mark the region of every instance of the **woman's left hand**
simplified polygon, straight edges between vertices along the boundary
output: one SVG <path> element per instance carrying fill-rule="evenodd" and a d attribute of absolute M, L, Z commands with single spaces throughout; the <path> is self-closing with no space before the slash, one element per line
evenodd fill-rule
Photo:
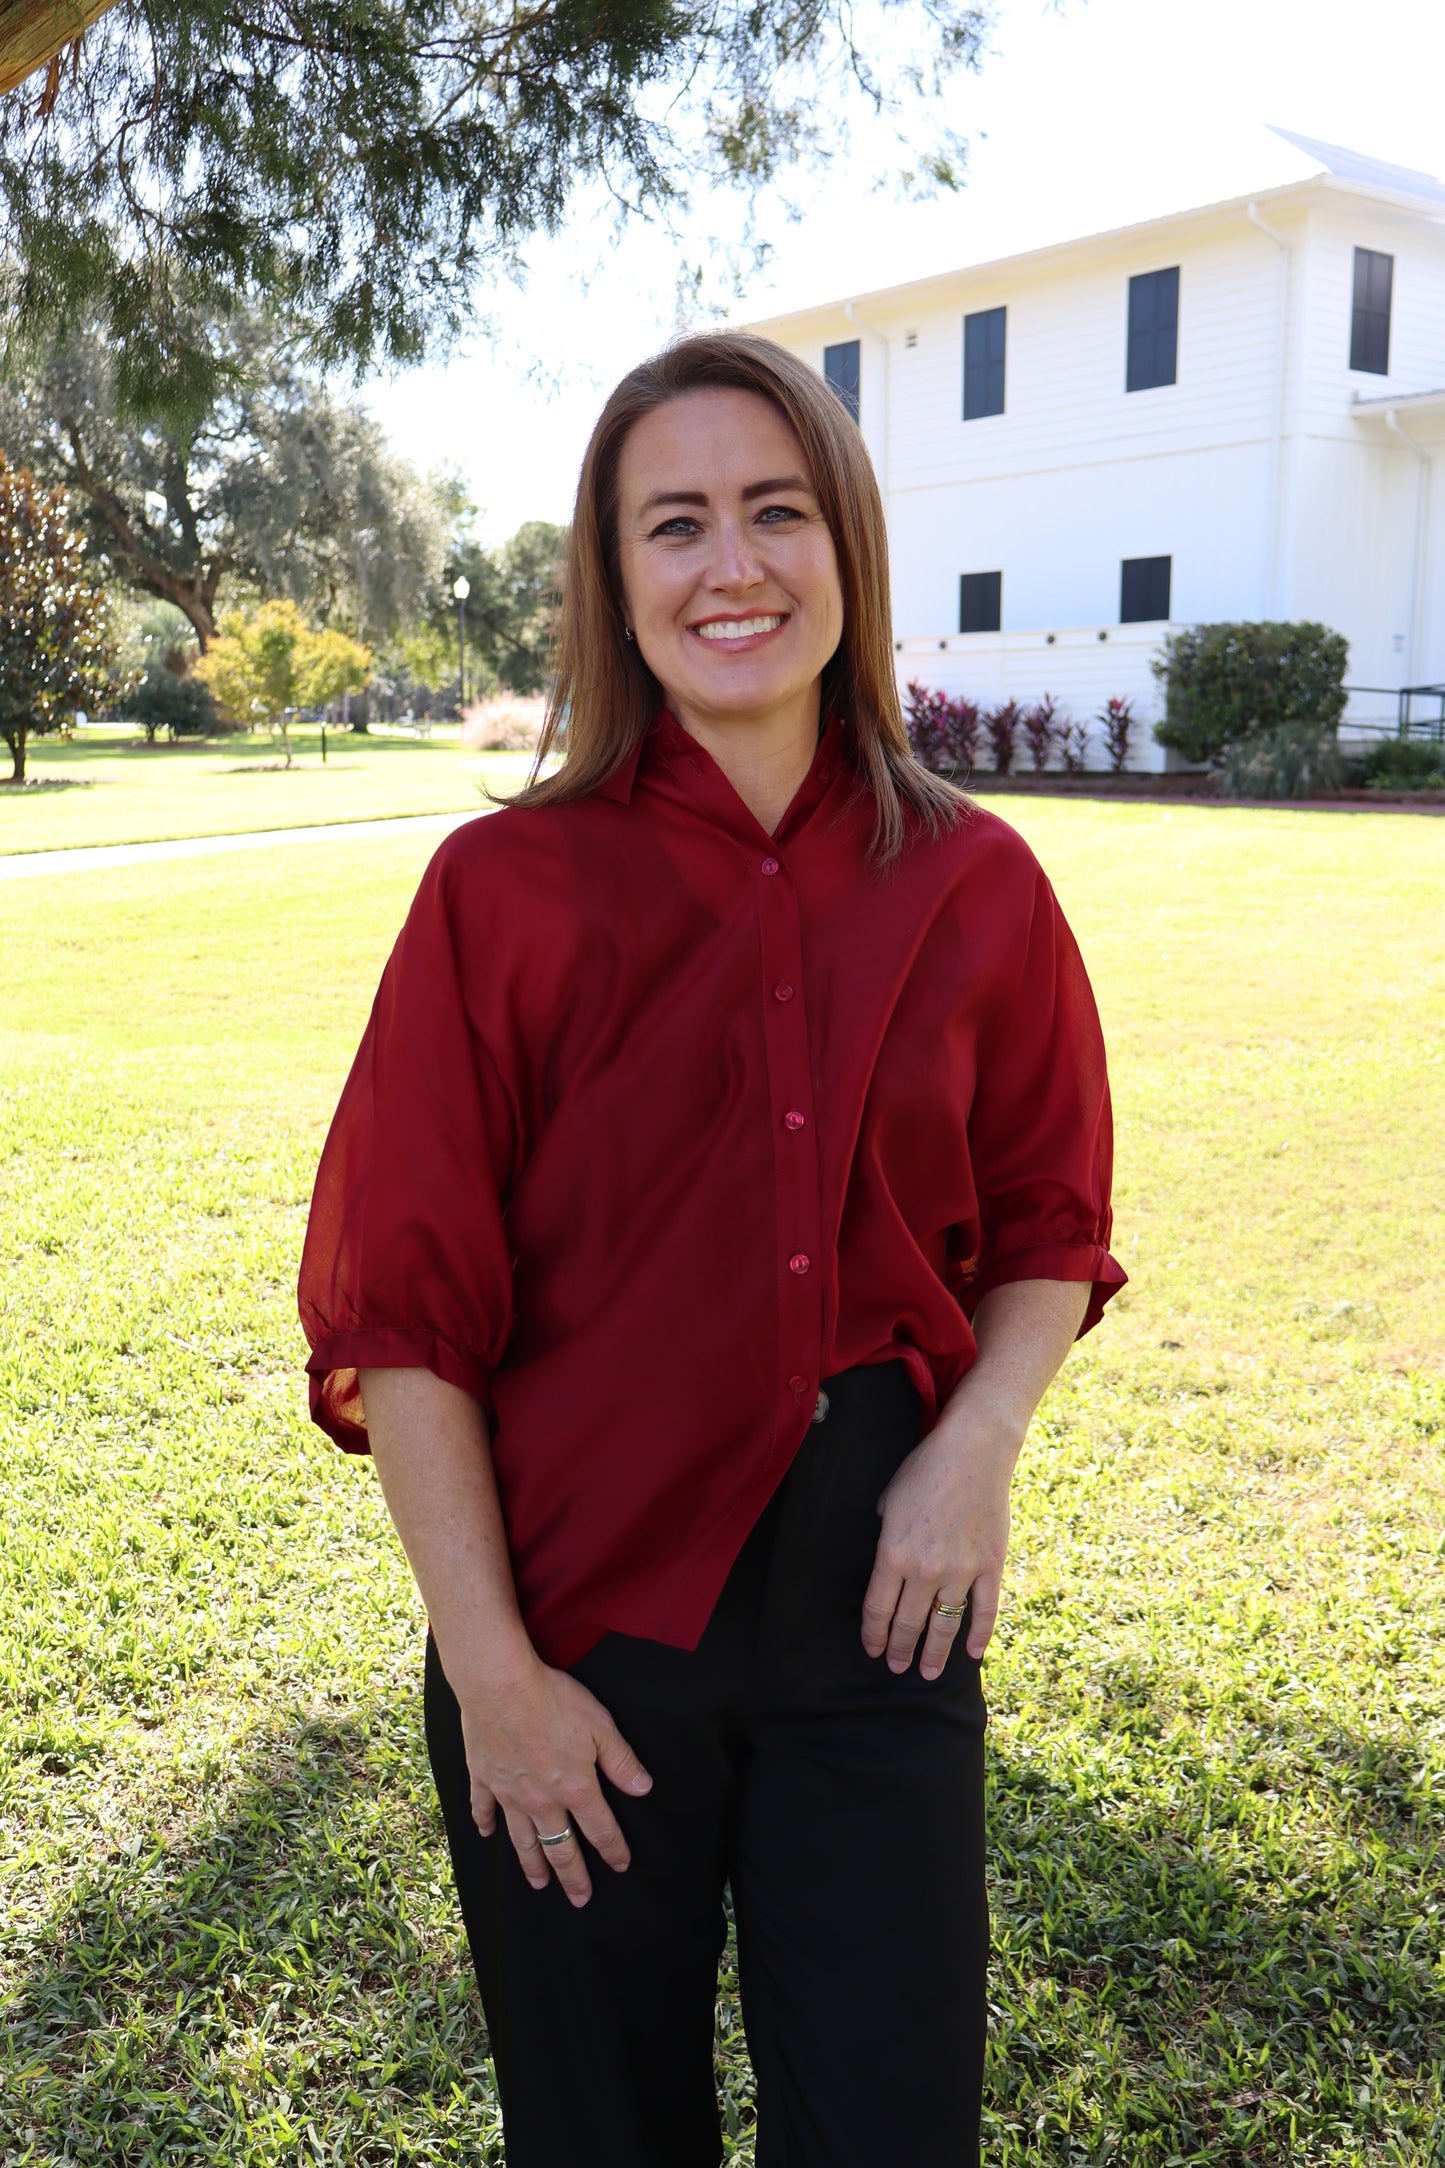
<path fill-rule="evenodd" d="M 926 1630 L 919 1672 L 926 1680 L 940 1676 L 964 1619 L 938 1615 L 935 1604 L 968 1605 L 966 1650 L 971 1657 L 983 1656 L 997 1617 L 1008 1538 L 1010 1480 L 1024 1438 L 1015 1413 L 960 1392 L 932 1431 L 903 1461 L 877 1503 L 882 1523 L 875 1563 L 863 1604 L 862 1639 L 869 1656 L 885 1655 L 893 1673 L 906 1672 Z"/>

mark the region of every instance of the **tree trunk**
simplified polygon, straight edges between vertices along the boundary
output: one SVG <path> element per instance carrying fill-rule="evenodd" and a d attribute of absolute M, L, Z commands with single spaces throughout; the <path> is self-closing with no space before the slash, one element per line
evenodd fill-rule
<path fill-rule="evenodd" d="M 28 731 L 25 726 L 17 728 L 8 728 L 2 733 L 12 755 L 12 774 L 9 780 L 13 784 L 23 784 L 25 780 Z"/>

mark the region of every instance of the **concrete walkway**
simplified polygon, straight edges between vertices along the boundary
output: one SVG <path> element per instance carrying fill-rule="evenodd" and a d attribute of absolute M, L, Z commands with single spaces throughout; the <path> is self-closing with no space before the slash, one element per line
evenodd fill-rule
<path fill-rule="evenodd" d="M 158 861 L 198 857 L 295 844 L 379 841 L 406 834 L 444 833 L 481 814 L 466 812 L 385 818 L 342 823 L 105 846 L 82 847 L 0 856 L 0 881 Z"/>

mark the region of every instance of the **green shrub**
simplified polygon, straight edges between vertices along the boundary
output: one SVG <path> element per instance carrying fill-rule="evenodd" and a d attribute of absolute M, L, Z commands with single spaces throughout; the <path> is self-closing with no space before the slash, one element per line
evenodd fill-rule
<path fill-rule="evenodd" d="M 149 662 L 138 684 L 117 705 L 120 716 L 141 723 L 148 742 L 154 742 L 159 730 L 166 729 L 173 741 L 182 737 L 204 737 L 214 734 L 220 727 L 214 702 L 208 689 L 198 678 L 178 675 L 157 662 Z"/>
<path fill-rule="evenodd" d="M 1312 797 L 1337 790 L 1345 779 L 1345 769 L 1333 728 L 1291 721 L 1267 731 L 1257 731 L 1223 750 L 1219 765 L 1219 792 L 1225 797 L 1279 799 Z"/>
<path fill-rule="evenodd" d="M 1376 743 L 1355 765 L 1360 781 L 1368 788 L 1390 791 L 1438 788 L 1445 788 L 1445 744 L 1419 739 L 1391 738 Z"/>
<path fill-rule="evenodd" d="M 1152 666 L 1164 689 L 1165 716 L 1153 729 L 1157 741 L 1195 762 L 1217 762 L 1228 747 L 1287 725 L 1308 725 L 1318 734 L 1334 730 L 1344 712 L 1348 644 L 1343 636 L 1316 622 L 1219 623 L 1194 626 L 1168 636 Z"/>

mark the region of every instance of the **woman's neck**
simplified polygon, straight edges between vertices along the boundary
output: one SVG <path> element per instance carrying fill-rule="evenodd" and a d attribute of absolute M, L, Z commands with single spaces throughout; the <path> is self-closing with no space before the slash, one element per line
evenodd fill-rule
<path fill-rule="evenodd" d="M 816 686 L 803 699 L 767 716 L 741 718 L 706 716 L 673 710 L 682 728 L 699 741 L 726 776 L 731 785 L 767 833 L 773 833 L 813 763 L 821 730 L 819 690 Z"/>

